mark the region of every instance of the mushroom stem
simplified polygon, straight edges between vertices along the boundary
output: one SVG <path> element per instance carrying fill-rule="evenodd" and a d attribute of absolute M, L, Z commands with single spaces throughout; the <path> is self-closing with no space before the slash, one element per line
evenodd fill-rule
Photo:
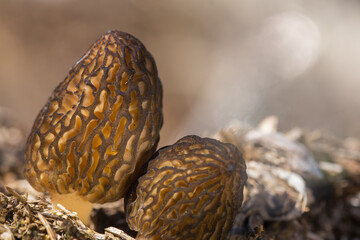
<path fill-rule="evenodd" d="M 91 212 L 93 207 L 93 203 L 89 202 L 82 197 L 76 193 L 64 194 L 59 194 L 54 192 L 50 192 L 50 196 L 52 203 L 55 208 L 57 208 L 57 204 L 61 204 L 63 206 L 67 209 L 77 213 L 77 214 L 79 218 L 84 224 L 88 226 L 89 225 L 90 215 Z"/>

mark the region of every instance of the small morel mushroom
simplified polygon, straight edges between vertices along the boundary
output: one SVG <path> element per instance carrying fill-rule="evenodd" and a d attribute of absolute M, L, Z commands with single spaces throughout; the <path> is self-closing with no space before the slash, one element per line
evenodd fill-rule
<path fill-rule="evenodd" d="M 137 178 L 139 171 L 155 151 L 159 138 L 159 132 L 163 122 L 162 109 L 162 86 L 158 77 L 155 63 L 151 55 L 139 40 L 129 34 L 117 31 L 110 31 L 93 44 L 85 55 L 76 63 L 67 76 L 54 91 L 40 112 L 36 119 L 27 142 L 26 163 L 25 175 L 30 184 L 37 190 L 43 192 L 49 192 L 54 204 L 60 203 L 71 210 L 78 212 L 79 216 L 86 223 L 93 203 L 103 203 L 121 199 L 133 180 Z"/>
<path fill-rule="evenodd" d="M 128 225 L 134 230 L 138 232 L 137 239 L 214 239 L 225 239 L 232 226 L 235 216 L 241 206 L 243 198 L 243 188 L 247 178 L 245 163 L 240 152 L 234 145 L 207 138 L 201 138 L 197 136 L 186 136 L 173 145 L 160 149 L 148 163 L 146 173 L 139 178 L 125 197 L 125 208 Z"/>

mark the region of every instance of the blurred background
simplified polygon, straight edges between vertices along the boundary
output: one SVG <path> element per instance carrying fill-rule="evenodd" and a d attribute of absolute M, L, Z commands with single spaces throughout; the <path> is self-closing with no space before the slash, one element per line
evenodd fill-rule
<path fill-rule="evenodd" d="M 349 136 L 360 137 L 360 46 L 360 0 L 275 0 L 271 1 L 249 0 L 198 0 L 167 1 L 153 0 L 149 1 L 119 0 L 36 0 L 30 1 L 20 0 L 0 1 L 0 106 L 12 114 L 29 132 L 36 116 L 54 89 L 65 77 L 70 69 L 100 35 L 111 29 L 126 31 L 140 39 L 155 58 L 164 89 L 164 114 L 165 120 L 161 135 L 160 145 L 170 144 L 186 134 L 210 135 L 234 119 L 254 125 L 268 115 L 278 115 L 281 129 L 300 126 L 310 129 L 326 129 L 341 137 Z"/>

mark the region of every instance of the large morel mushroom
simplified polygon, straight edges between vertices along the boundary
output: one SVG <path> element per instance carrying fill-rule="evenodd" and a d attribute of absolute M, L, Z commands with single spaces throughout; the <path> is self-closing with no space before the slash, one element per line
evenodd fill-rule
<path fill-rule="evenodd" d="M 117 31 L 110 31 L 99 39 L 75 65 L 70 71 L 68 75 L 54 91 L 40 112 L 36 119 L 27 142 L 25 175 L 30 184 L 38 191 L 50 193 L 53 203 L 59 203 L 78 213 L 80 218 L 86 223 L 92 207 L 91 203 L 103 203 L 121 199 L 133 180 L 137 178 L 140 169 L 155 151 L 159 138 L 159 132 L 163 122 L 162 109 L 162 87 L 158 76 L 154 59 L 139 40 L 129 34 Z"/>

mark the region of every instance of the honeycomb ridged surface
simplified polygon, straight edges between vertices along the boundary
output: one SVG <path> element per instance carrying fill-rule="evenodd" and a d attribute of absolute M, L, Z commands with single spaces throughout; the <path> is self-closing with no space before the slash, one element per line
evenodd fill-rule
<path fill-rule="evenodd" d="M 247 178 L 245 163 L 240 152 L 234 145 L 217 141 L 213 139 L 194 136 L 186 136 L 173 145 L 160 149 L 149 162 L 145 174 L 141 176 L 125 198 L 126 214 L 128 224 L 134 230 L 138 231 L 138 239 L 225 239 L 232 226 L 234 218 L 242 203 L 243 197 L 243 188 Z"/>
<path fill-rule="evenodd" d="M 89 201 L 102 203 L 116 200 L 122 197 L 133 180 L 137 178 L 139 170 L 154 152 L 159 139 L 159 132 L 163 122 L 162 109 L 162 87 L 157 72 L 155 63 L 151 55 L 139 40 L 129 34 L 117 31 L 109 31 L 90 47 L 86 54 L 76 63 L 67 76 L 54 91 L 37 117 L 27 142 L 25 177 L 37 191 L 54 191 L 61 194 L 76 192 Z"/>

